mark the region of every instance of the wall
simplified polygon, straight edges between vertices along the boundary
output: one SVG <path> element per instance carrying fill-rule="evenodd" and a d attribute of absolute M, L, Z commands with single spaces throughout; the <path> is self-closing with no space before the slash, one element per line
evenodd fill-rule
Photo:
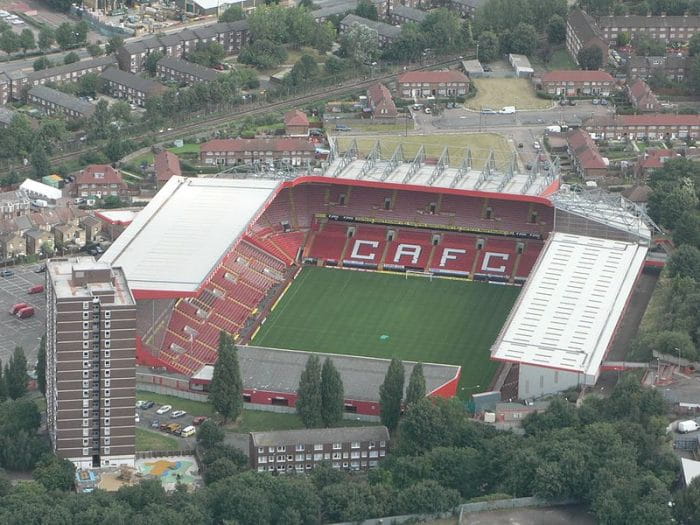
<path fill-rule="evenodd" d="M 584 376 L 577 373 L 536 366 L 520 364 L 519 371 L 518 398 L 523 399 L 529 399 L 538 398 L 546 394 L 560 392 L 584 382 Z"/>

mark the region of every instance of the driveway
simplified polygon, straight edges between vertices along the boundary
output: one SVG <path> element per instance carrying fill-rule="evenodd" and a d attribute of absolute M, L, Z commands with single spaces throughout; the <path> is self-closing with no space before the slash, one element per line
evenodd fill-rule
<path fill-rule="evenodd" d="M 33 286 L 39 284 L 44 284 L 45 274 L 33 272 L 39 264 L 32 264 L 28 265 L 7 267 L 15 273 L 12 277 L 0 277 L 0 359 L 6 364 L 15 347 L 20 346 L 24 349 L 29 367 L 34 369 L 39 341 L 45 330 L 46 314 L 45 293 L 31 295 L 26 292 Z M 22 302 L 26 303 L 35 308 L 35 316 L 25 319 L 19 319 L 9 313 L 12 305 Z"/>

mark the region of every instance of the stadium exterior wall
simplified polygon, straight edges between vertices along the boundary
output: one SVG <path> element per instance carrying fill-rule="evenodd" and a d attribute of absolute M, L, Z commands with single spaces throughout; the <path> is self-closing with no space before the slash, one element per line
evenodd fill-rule
<path fill-rule="evenodd" d="M 560 370 L 550 368 L 521 364 L 519 367 L 518 390 L 518 399 L 532 399 L 541 397 L 548 394 L 560 392 L 570 388 L 586 384 L 585 375 L 577 372 Z"/>

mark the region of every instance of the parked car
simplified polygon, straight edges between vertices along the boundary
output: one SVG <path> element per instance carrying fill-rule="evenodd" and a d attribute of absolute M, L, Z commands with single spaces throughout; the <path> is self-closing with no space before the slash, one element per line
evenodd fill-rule
<path fill-rule="evenodd" d="M 196 433 L 196 430 L 194 426 L 193 427 L 192 425 L 184 427 L 180 433 L 180 436 L 184 438 L 190 437 Z"/>
<path fill-rule="evenodd" d="M 424 111 L 426 115 L 427 114 L 430 114 L 432 111 L 430 107 L 425 107 Z"/>
<path fill-rule="evenodd" d="M 35 294 L 44 292 L 44 286 L 42 285 L 35 285 L 29 289 L 27 293 L 30 294 Z"/>
<path fill-rule="evenodd" d="M 596 98 L 595 97 L 592 101 L 593 106 L 594 105 L 596 105 L 600 104 L 600 99 Z"/>
<path fill-rule="evenodd" d="M 337 131 L 342 131 L 344 132 L 351 131 L 351 129 L 349 126 L 342 124 L 336 124 L 335 129 Z"/>
<path fill-rule="evenodd" d="M 686 421 L 682 421 L 678 423 L 677 429 L 679 433 L 687 433 L 695 431 L 700 428 L 696 422 L 692 420 L 688 420 Z"/>
<path fill-rule="evenodd" d="M 537 151 L 539 151 L 541 148 L 540 142 L 536 141 L 533 144 L 533 148 Z"/>
<path fill-rule="evenodd" d="M 20 318 L 18 319 L 23 319 L 27 318 L 32 317 L 35 313 L 34 307 L 30 306 L 26 306 L 28 307 L 23 308 L 16 313 L 16 317 Z"/>
<path fill-rule="evenodd" d="M 606 106 L 609 104 L 608 100 L 606 99 L 601 99 L 600 102 L 601 105 Z"/>
<path fill-rule="evenodd" d="M 175 410 L 177 411 L 173 411 L 171 415 L 172 418 L 177 418 L 184 417 L 187 413 L 186 411 L 180 410 Z"/>
<path fill-rule="evenodd" d="M 15 303 L 11 308 L 9 314 L 14 315 L 20 310 L 29 306 L 27 303 Z"/>
<path fill-rule="evenodd" d="M 172 406 L 170 405 L 164 405 L 159 408 L 158 409 L 156 412 L 158 415 L 162 415 L 167 413 L 171 411 L 172 410 Z"/>
<path fill-rule="evenodd" d="M 151 428 L 153 428 L 157 429 L 160 427 L 160 423 L 159 419 L 152 419 L 150 424 Z"/>
<path fill-rule="evenodd" d="M 138 412 L 136 412 L 135 415 L 135 423 L 140 423 L 140 416 Z"/>
<path fill-rule="evenodd" d="M 135 406 L 137 408 L 143 408 L 143 404 L 146 402 L 142 400 L 137 400 Z"/>
<path fill-rule="evenodd" d="M 46 264 L 43 264 L 34 269 L 34 273 L 42 273 L 46 272 Z"/>
<path fill-rule="evenodd" d="M 194 426 L 198 426 L 209 419 L 208 417 L 204 416 L 196 416 L 198 417 L 194 417 L 192 423 Z"/>
<path fill-rule="evenodd" d="M 166 432 L 178 435 L 182 428 L 182 425 L 175 423 L 171 423 L 166 425 Z"/>
<path fill-rule="evenodd" d="M 577 101 L 569 99 L 571 100 L 568 101 L 568 105 L 571 106 L 576 106 L 576 102 Z"/>
<path fill-rule="evenodd" d="M 155 405 L 155 402 L 151 400 L 148 400 L 143 402 L 142 409 L 147 410 L 151 408 Z"/>
<path fill-rule="evenodd" d="M 14 274 L 15 273 L 11 270 L 6 269 L 1 271 L 0 272 L 0 276 L 3 277 L 12 277 Z"/>

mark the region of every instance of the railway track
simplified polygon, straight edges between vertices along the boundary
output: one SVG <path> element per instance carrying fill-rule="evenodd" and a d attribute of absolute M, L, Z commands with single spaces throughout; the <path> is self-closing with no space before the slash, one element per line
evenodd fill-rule
<path fill-rule="evenodd" d="M 251 107 L 242 107 L 225 115 L 196 122 L 186 123 L 168 131 L 161 133 L 154 132 L 147 135 L 157 140 L 156 145 L 171 141 L 184 136 L 221 125 L 236 119 L 263 114 L 271 111 L 284 109 L 336 96 L 342 95 L 368 87 L 376 82 L 384 82 L 395 79 L 396 73 L 388 73 L 388 74 L 349 84 L 342 84 L 319 91 L 265 104 L 256 104 Z M 99 150 L 102 146 L 94 146 L 73 152 L 55 155 L 50 159 L 53 164 L 58 164 L 78 158 L 86 153 Z M 434 69 L 452 64 L 456 61 L 456 56 L 441 61 L 415 67 L 409 67 L 405 70 L 417 71 Z M 0 172 L 8 172 L 12 169 L 20 172 L 28 170 L 31 166 L 3 168 Z"/>

